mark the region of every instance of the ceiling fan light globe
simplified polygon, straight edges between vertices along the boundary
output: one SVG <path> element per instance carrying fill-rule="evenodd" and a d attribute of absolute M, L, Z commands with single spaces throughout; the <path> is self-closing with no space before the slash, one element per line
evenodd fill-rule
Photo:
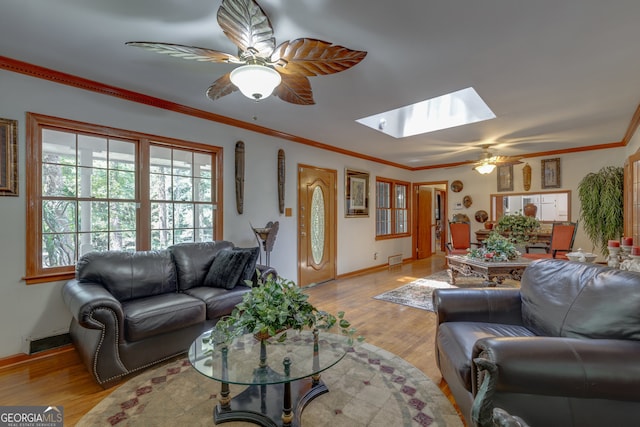
<path fill-rule="evenodd" d="M 495 169 L 496 165 L 488 163 L 484 163 L 473 168 L 481 174 L 490 174 Z"/>
<path fill-rule="evenodd" d="M 230 73 L 230 81 L 247 97 L 254 100 L 259 100 L 264 99 L 271 95 L 273 91 L 281 82 L 281 77 L 279 73 L 272 68 L 263 65 L 251 64 L 238 67 Z"/>

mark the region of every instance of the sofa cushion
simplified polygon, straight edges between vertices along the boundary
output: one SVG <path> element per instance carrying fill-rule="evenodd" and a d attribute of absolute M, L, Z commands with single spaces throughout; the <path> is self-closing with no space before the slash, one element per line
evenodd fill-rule
<path fill-rule="evenodd" d="M 206 316 L 208 320 L 216 320 L 231 313 L 236 306 L 242 301 L 243 295 L 249 292 L 251 288 L 244 285 L 238 285 L 229 291 L 223 288 L 206 287 L 192 288 L 184 292 L 203 301 L 206 305 Z"/>
<path fill-rule="evenodd" d="M 215 257 L 219 251 L 233 248 L 233 243 L 226 241 L 216 241 L 212 242 L 203 242 L 183 243 L 174 245 L 168 248 L 174 259 L 177 274 L 179 290 L 183 291 L 190 288 L 203 286 L 204 280 L 208 272 Z"/>
<path fill-rule="evenodd" d="M 437 332 L 436 342 L 439 349 L 441 370 L 448 365 L 448 370 L 455 371 L 467 390 L 471 392 L 471 363 L 473 355 L 473 350 L 475 342 L 481 338 L 494 337 L 512 337 L 535 336 L 532 332 L 526 328 L 518 325 L 514 325 L 479 322 L 446 322 L 439 325 Z"/>
<path fill-rule="evenodd" d="M 625 339 L 640 340 L 640 274 L 636 272 L 624 271 L 595 264 L 556 260 L 542 260 L 533 262 L 525 271 L 521 284 L 523 323 L 538 335 L 580 338 Z"/>
<path fill-rule="evenodd" d="M 204 280 L 203 286 L 229 289 L 233 289 L 238 284 L 245 273 L 245 269 L 249 260 L 252 256 L 251 252 L 240 249 L 231 249 L 229 250 L 219 251 L 214 259 L 208 272 Z"/>
<path fill-rule="evenodd" d="M 125 337 L 127 341 L 138 341 L 156 335 L 181 329 L 206 321 L 206 308 L 204 302 L 186 294 L 173 293 L 128 301 L 123 304 Z"/>
<path fill-rule="evenodd" d="M 139 298 L 168 293 L 175 293 L 177 289 L 177 283 L 175 266 L 170 253 L 164 249 L 157 251 L 148 251 L 128 252 L 120 251 L 90 252 L 81 257 L 76 266 L 76 278 L 80 282 L 94 282 L 102 285 L 117 299 L 122 302 Z"/>

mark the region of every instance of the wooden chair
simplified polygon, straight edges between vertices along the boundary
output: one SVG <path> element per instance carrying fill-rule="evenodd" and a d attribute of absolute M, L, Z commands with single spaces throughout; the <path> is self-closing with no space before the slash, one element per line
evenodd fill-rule
<path fill-rule="evenodd" d="M 446 244 L 448 255 L 466 255 L 473 244 L 474 246 L 480 246 L 480 244 L 471 242 L 471 230 L 469 222 L 449 222 L 450 238 L 450 242 Z"/>
<path fill-rule="evenodd" d="M 521 256 L 531 259 L 554 258 L 567 260 L 566 254 L 572 251 L 574 241 L 578 226 L 578 222 L 565 222 L 563 223 L 554 223 L 552 227 L 551 240 L 549 245 L 545 247 L 530 245 L 526 245 L 525 248 L 526 253 Z M 534 248 L 545 249 L 545 253 L 531 253 L 530 250 Z"/>

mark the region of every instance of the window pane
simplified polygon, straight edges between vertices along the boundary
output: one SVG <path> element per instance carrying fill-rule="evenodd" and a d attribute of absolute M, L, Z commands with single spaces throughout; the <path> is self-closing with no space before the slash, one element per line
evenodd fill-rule
<path fill-rule="evenodd" d="M 135 200 L 135 173 L 115 170 L 109 170 L 109 198 L 116 199 L 124 199 Z"/>
<path fill-rule="evenodd" d="M 80 256 L 81 256 L 91 251 L 104 251 L 108 250 L 108 233 L 104 232 L 97 233 L 79 233 L 80 249 Z"/>
<path fill-rule="evenodd" d="M 193 176 L 192 169 L 192 153 L 188 151 L 178 150 L 173 150 L 173 175 L 187 176 L 189 177 Z"/>
<path fill-rule="evenodd" d="M 174 228 L 193 228 L 193 217 L 194 213 L 192 204 L 177 203 L 174 205 L 175 221 Z"/>
<path fill-rule="evenodd" d="M 171 174 L 171 149 L 169 148 L 152 145 L 150 148 L 150 172 L 152 173 Z"/>
<path fill-rule="evenodd" d="M 174 244 L 173 241 L 173 230 L 153 230 L 151 233 L 151 249 L 155 250 L 164 249 Z"/>
<path fill-rule="evenodd" d="M 111 202 L 109 205 L 109 217 L 110 231 L 129 230 L 135 231 L 136 227 L 136 204 L 131 202 L 124 202 L 120 203 L 116 202 Z"/>
<path fill-rule="evenodd" d="M 50 163 L 72 165 L 76 165 L 76 134 L 51 130 L 47 129 L 43 129 L 42 134 L 42 163 Z"/>
<path fill-rule="evenodd" d="M 58 234 L 43 234 L 42 239 L 42 266 L 45 268 L 55 267 L 71 265 L 75 264 L 76 256 L 76 251 L 75 234 L 69 234 L 60 233 Z"/>
<path fill-rule="evenodd" d="M 78 226 L 80 232 L 103 231 L 108 231 L 109 211 L 108 206 L 108 202 L 84 201 L 80 201 L 78 204 L 78 218 L 79 216 Z"/>
<path fill-rule="evenodd" d="M 47 197 L 76 197 L 76 168 L 73 166 L 67 166 L 48 164 L 43 164 L 42 169 L 42 196 Z"/>
<path fill-rule="evenodd" d="M 105 169 L 87 168 L 83 167 L 78 169 L 79 176 L 78 185 L 78 196 L 84 198 L 107 198 L 107 170 Z"/>
<path fill-rule="evenodd" d="M 109 141 L 109 168 L 124 171 L 134 171 L 136 159 L 135 152 L 135 144 L 131 142 L 111 139 Z"/>
<path fill-rule="evenodd" d="M 193 198 L 193 182 L 191 177 L 183 177 L 174 175 L 173 180 L 173 200 L 178 201 L 191 201 Z"/>
<path fill-rule="evenodd" d="M 128 251 L 132 252 L 136 250 L 136 235 L 135 231 L 125 231 L 121 232 L 113 232 L 109 233 L 109 250 L 117 250 Z"/>
<path fill-rule="evenodd" d="M 197 229 L 196 232 L 197 232 L 196 241 L 212 241 L 214 240 L 213 235 L 213 230 L 210 228 L 206 229 Z"/>
<path fill-rule="evenodd" d="M 42 233 L 52 233 L 75 232 L 76 228 L 76 201 L 52 200 L 47 200 L 42 202 Z"/>
<path fill-rule="evenodd" d="M 404 209 L 408 206 L 406 205 L 407 201 L 406 200 L 407 186 L 403 185 L 396 184 L 395 187 L 395 194 L 396 198 L 395 203 L 395 207 L 399 209 Z"/>
<path fill-rule="evenodd" d="M 172 179 L 171 175 L 151 174 L 150 177 L 150 200 L 171 200 L 171 193 Z"/>
<path fill-rule="evenodd" d="M 173 203 L 151 203 L 151 229 L 173 229 Z"/>
<path fill-rule="evenodd" d="M 188 242 L 193 242 L 194 240 L 193 235 L 193 230 L 191 229 L 176 229 L 174 232 L 174 244 Z"/>
<path fill-rule="evenodd" d="M 401 234 L 406 233 L 408 232 L 407 227 L 407 211 L 405 210 L 395 210 L 396 214 L 395 231 L 396 234 Z"/>
<path fill-rule="evenodd" d="M 199 205 L 195 205 L 196 213 L 196 221 L 195 228 L 211 228 L 213 225 L 213 209 L 211 205 L 197 204 Z"/>
<path fill-rule="evenodd" d="M 212 202 L 211 192 L 212 188 L 211 187 L 211 180 L 207 178 L 194 178 L 194 193 L 197 201 L 204 202 Z"/>
<path fill-rule="evenodd" d="M 203 178 L 211 178 L 212 162 L 212 157 L 210 154 L 194 153 L 194 170 L 193 176 Z"/>
<path fill-rule="evenodd" d="M 107 168 L 107 140 L 103 137 L 89 136 L 80 134 L 78 137 L 78 165 L 88 167 Z"/>

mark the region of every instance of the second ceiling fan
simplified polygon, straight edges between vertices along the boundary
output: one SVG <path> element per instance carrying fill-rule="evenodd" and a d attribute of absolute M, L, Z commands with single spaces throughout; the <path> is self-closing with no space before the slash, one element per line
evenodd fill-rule
<path fill-rule="evenodd" d="M 167 43 L 137 41 L 127 42 L 128 46 L 134 46 L 180 58 L 208 62 L 243 64 L 237 68 L 217 79 L 208 89 L 206 94 L 212 101 L 239 90 L 246 96 L 257 101 L 266 98 L 272 93 L 286 102 L 302 105 L 315 104 L 310 83 L 307 77 L 332 74 L 351 68 L 366 57 L 367 52 L 350 49 L 324 41 L 310 38 L 301 38 L 284 42 L 276 47 L 273 27 L 263 9 L 253 0 L 223 0 L 217 12 L 217 20 L 224 33 L 238 48 L 238 56 L 212 49 Z"/>

